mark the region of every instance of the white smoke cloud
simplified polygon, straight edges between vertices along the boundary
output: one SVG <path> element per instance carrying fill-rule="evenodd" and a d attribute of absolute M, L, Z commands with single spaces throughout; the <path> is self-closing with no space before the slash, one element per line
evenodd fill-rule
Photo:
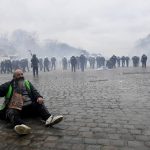
<path fill-rule="evenodd" d="M 1 3 L 0 8 L 0 17 L 1 21 L 0 28 L 0 33 L 10 33 L 18 28 L 23 29 L 30 32 L 37 31 L 41 39 L 49 38 L 63 42 L 68 43 L 76 47 L 82 47 L 91 50 L 91 52 L 100 52 L 105 55 L 109 56 L 115 53 L 118 55 L 122 55 L 129 54 L 133 48 L 136 41 L 140 38 L 145 36 L 149 34 L 150 28 L 149 23 L 150 25 L 150 1 L 148 0 L 94 0 L 31 0 L 27 1 L 23 0 L 0 0 Z"/>

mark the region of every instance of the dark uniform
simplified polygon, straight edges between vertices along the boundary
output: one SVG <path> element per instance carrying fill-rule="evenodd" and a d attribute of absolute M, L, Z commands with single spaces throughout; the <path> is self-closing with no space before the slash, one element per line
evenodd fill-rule
<path fill-rule="evenodd" d="M 5 73 L 4 74 L 6 73 L 5 62 L 6 61 L 2 61 L 1 64 L 1 73 Z"/>
<path fill-rule="evenodd" d="M 126 57 L 125 58 L 127 68 L 128 66 L 129 68 L 129 62 L 130 58 L 128 56 Z"/>
<path fill-rule="evenodd" d="M 76 70 L 77 61 L 75 56 L 72 56 L 71 59 L 70 58 L 72 72 L 75 72 Z"/>
<path fill-rule="evenodd" d="M 87 68 L 87 57 L 85 56 L 84 55 L 85 59 L 84 68 Z"/>
<path fill-rule="evenodd" d="M 114 55 L 110 58 L 110 63 L 112 63 L 112 68 L 116 68 L 117 57 Z"/>
<path fill-rule="evenodd" d="M 126 60 L 125 56 L 122 56 L 121 61 L 122 59 L 122 67 L 125 67 L 125 58 Z"/>
<path fill-rule="evenodd" d="M 133 63 L 133 67 L 138 67 L 139 66 L 139 62 L 140 58 L 137 56 L 133 56 L 132 59 Z"/>
<path fill-rule="evenodd" d="M 26 67 L 29 73 L 28 59 L 23 59 L 20 61 L 20 65 L 24 73 L 25 71 L 26 73 Z"/>
<path fill-rule="evenodd" d="M 54 57 L 51 58 L 51 64 L 52 62 L 51 66 L 51 70 L 55 69 L 54 70 L 57 68 L 56 67 L 56 58 Z"/>
<path fill-rule="evenodd" d="M 99 56 L 96 57 L 97 68 L 100 68 L 100 65 L 101 57 Z"/>
<path fill-rule="evenodd" d="M 100 66 L 105 66 L 105 58 L 104 57 L 100 57 Z"/>
<path fill-rule="evenodd" d="M 20 68 L 20 61 L 18 60 L 13 60 L 12 63 L 12 68 L 15 72 L 15 70 Z"/>
<path fill-rule="evenodd" d="M 80 60 L 79 56 L 76 56 L 77 65 L 77 69 L 80 69 Z"/>
<path fill-rule="evenodd" d="M 117 66 L 120 67 L 120 59 L 121 61 L 120 57 L 117 57 Z"/>
<path fill-rule="evenodd" d="M 89 57 L 88 61 L 89 59 L 90 68 L 93 69 L 94 69 L 95 65 L 95 57 L 91 57 L 93 56 Z"/>
<path fill-rule="evenodd" d="M 86 58 L 83 54 L 81 55 L 80 56 L 80 67 L 82 72 L 84 72 L 86 60 Z"/>
<path fill-rule="evenodd" d="M 5 68 L 7 73 L 12 73 L 12 67 L 11 60 L 7 59 L 9 60 L 5 60 Z"/>
<path fill-rule="evenodd" d="M 63 70 L 67 70 L 67 58 L 65 57 L 63 57 L 62 62 Z"/>
<path fill-rule="evenodd" d="M 47 71 L 49 72 L 49 68 L 50 62 L 47 56 L 44 60 L 44 72 Z"/>
<path fill-rule="evenodd" d="M 39 63 L 40 71 L 44 70 L 43 69 L 43 59 L 41 58 L 39 58 Z"/>
<path fill-rule="evenodd" d="M 31 60 L 31 66 L 33 69 L 33 75 L 35 78 L 35 73 L 38 77 L 38 65 L 39 61 L 35 54 L 34 54 Z"/>
<path fill-rule="evenodd" d="M 106 67 L 110 69 L 114 68 L 113 67 L 113 63 L 111 59 L 110 59 L 106 61 Z"/>
<path fill-rule="evenodd" d="M 146 68 L 147 57 L 144 53 L 141 58 L 142 68 Z"/>

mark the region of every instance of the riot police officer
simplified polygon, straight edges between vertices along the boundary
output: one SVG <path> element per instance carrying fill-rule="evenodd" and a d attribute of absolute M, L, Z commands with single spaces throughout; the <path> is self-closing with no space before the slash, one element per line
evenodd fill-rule
<path fill-rule="evenodd" d="M 33 69 L 33 75 L 35 78 L 35 73 L 38 77 L 38 65 L 39 61 L 37 57 L 36 58 L 36 54 L 33 54 L 31 61 L 31 66 Z"/>
<path fill-rule="evenodd" d="M 146 68 L 147 57 L 144 53 L 141 58 L 142 68 Z"/>

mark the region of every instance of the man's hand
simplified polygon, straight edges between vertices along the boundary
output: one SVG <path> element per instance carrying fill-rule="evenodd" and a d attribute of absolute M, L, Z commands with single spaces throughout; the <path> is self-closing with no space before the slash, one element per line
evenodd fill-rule
<path fill-rule="evenodd" d="M 44 103 L 44 99 L 41 97 L 40 96 L 37 100 L 37 103 L 42 104 Z"/>

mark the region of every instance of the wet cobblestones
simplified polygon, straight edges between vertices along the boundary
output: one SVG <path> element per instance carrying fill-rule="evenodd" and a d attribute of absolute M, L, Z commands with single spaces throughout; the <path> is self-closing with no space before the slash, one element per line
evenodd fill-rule
<path fill-rule="evenodd" d="M 0 121 L 0 149 L 17 150 L 51 150 L 106 150 L 150 150 L 150 74 L 150 67 L 145 70 L 141 68 L 121 68 L 119 69 L 98 71 L 96 70 L 87 70 L 84 72 L 79 72 L 73 73 L 69 71 L 62 71 L 58 70 L 45 73 L 40 72 L 39 78 L 33 78 L 31 73 L 25 73 L 25 77 L 30 80 L 45 98 L 45 103 L 51 113 L 56 114 L 64 114 L 64 120 L 59 124 L 51 128 L 46 128 L 38 118 L 34 119 L 29 118 L 26 120 L 28 125 L 32 128 L 32 134 L 25 136 L 18 136 L 9 126 L 9 124 L 4 121 Z M 0 84 L 12 78 L 12 75 L 0 75 Z"/>

